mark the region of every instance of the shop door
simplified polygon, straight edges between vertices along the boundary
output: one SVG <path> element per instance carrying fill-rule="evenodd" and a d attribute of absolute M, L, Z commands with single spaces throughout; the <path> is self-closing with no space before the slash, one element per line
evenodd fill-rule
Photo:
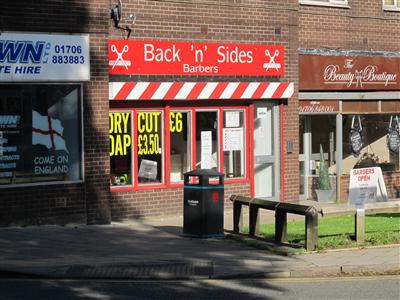
<path fill-rule="evenodd" d="M 278 160 L 279 148 L 279 129 L 278 106 L 270 103 L 254 104 L 254 193 L 256 198 L 270 199 L 274 199 L 278 198 L 278 194 L 280 181 Z"/>

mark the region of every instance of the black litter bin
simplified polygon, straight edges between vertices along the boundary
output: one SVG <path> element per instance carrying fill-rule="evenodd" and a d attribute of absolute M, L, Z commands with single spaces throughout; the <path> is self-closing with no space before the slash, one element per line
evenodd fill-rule
<path fill-rule="evenodd" d="M 223 230 L 224 210 L 224 175 L 216 171 L 208 169 L 198 169 L 184 174 L 184 214 L 183 235 L 193 237 L 220 237 L 224 236 Z"/>

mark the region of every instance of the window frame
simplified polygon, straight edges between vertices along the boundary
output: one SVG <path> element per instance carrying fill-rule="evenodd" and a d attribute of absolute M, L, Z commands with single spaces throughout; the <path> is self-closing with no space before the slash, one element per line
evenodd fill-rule
<path fill-rule="evenodd" d="M 166 122 L 165 114 L 166 116 L 166 111 L 164 107 L 154 107 L 146 108 L 140 108 L 134 109 L 134 113 L 135 119 L 133 133 L 134 131 L 134 139 L 135 145 L 133 149 L 134 165 L 135 163 L 136 168 L 134 168 L 134 177 L 136 185 L 139 189 L 145 189 L 152 188 L 155 186 L 167 186 L 166 173 L 166 158 L 165 154 L 166 148 Z M 162 173 L 161 176 L 162 179 L 161 182 L 147 183 L 143 183 L 139 182 L 138 174 L 139 170 L 138 157 L 137 150 L 138 126 L 138 113 L 143 112 L 151 112 L 156 111 L 161 112 L 161 133 L 165 136 L 162 136 L 161 147 L 162 147 L 161 160 L 163 164 L 161 168 Z"/>
<path fill-rule="evenodd" d="M 190 128 L 187 129 L 190 131 L 188 142 L 189 144 L 188 146 L 190 154 L 190 170 L 193 170 L 193 117 L 193 110 L 189 107 L 183 108 L 179 108 L 167 106 L 166 108 L 165 119 L 166 119 L 165 136 L 168 136 L 166 143 L 166 159 L 168 163 L 166 165 L 166 174 L 167 174 L 166 178 L 168 187 L 179 187 L 183 185 L 183 180 L 179 181 L 172 181 L 171 178 L 171 158 L 170 160 L 171 154 L 171 136 L 169 131 L 170 125 L 170 112 L 181 112 L 188 113 L 189 119 Z"/>
<path fill-rule="evenodd" d="M 398 7 L 398 3 L 400 3 L 400 0 L 393 0 L 394 2 L 394 4 L 392 5 L 385 4 L 385 0 L 382 0 L 382 8 L 384 11 L 395 12 L 400 12 L 400 7 Z"/>
<path fill-rule="evenodd" d="M 84 123 L 84 110 L 83 101 L 84 103 L 83 83 L 75 82 L 12 82 L 1 82 L 0 86 L 14 85 L 21 86 L 26 85 L 39 86 L 70 85 L 74 85 L 79 88 L 78 95 L 78 108 L 80 111 L 77 116 L 80 123 L 80 164 L 81 178 L 76 180 L 56 181 L 47 181 L 27 183 L 15 184 L 10 184 L 0 185 L 0 190 L 6 188 L 17 188 L 24 187 L 58 185 L 67 185 L 83 183 L 85 182 L 85 158 L 84 151 L 85 153 L 84 132 L 85 128 Z"/>
<path fill-rule="evenodd" d="M 246 123 L 249 118 L 251 106 L 247 105 L 206 106 L 201 104 L 197 106 L 168 105 L 155 107 L 150 106 L 134 108 L 130 107 L 116 108 L 110 108 L 110 112 L 119 111 L 131 112 L 133 128 L 132 129 L 132 176 L 132 185 L 120 186 L 110 186 L 111 192 L 120 192 L 172 188 L 182 188 L 184 185 L 183 181 L 179 182 L 172 182 L 170 174 L 170 144 L 171 138 L 169 130 L 170 112 L 177 111 L 188 112 L 190 116 L 190 147 L 191 170 L 196 169 L 196 112 L 201 111 L 216 111 L 217 115 L 218 129 L 217 133 L 218 163 L 217 168 L 219 172 L 223 173 L 224 168 L 222 139 L 223 121 L 223 111 L 240 110 L 244 112 L 244 145 L 244 169 L 244 177 L 229 178 L 225 178 L 225 182 L 229 184 L 238 183 L 250 183 L 250 155 L 251 151 L 250 147 L 250 125 Z M 143 111 L 159 111 L 162 113 L 163 139 L 162 143 L 163 151 L 162 155 L 163 167 L 163 182 L 159 183 L 155 183 L 139 184 L 137 176 L 138 176 L 137 163 L 137 113 Z"/>
<path fill-rule="evenodd" d="M 221 139 L 223 138 L 224 120 L 225 113 L 234 111 L 243 112 L 243 130 L 244 138 L 243 142 L 244 146 L 242 151 L 244 152 L 243 155 L 244 162 L 243 169 L 244 176 L 236 177 L 228 178 L 230 177 L 225 177 L 225 181 L 231 182 L 236 180 L 240 181 L 248 177 L 249 168 L 248 167 L 249 160 L 249 156 L 250 148 L 245 146 L 250 144 L 248 138 L 250 130 L 244 127 L 247 125 L 248 128 L 248 108 L 246 107 L 223 107 L 221 110 Z M 225 161 L 224 156 L 223 145 L 221 141 L 221 145 L 222 149 L 221 151 L 222 157 L 222 161 L 221 172 L 224 173 Z"/>
<path fill-rule="evenodd" d="M 345 8 L 349 9 L 350 7 L 347 0 L 339 1 L 341 0 L 328 0 L 328 2 L 320 0 L 299 0 L 299 4 L 301 5 L 318 6 L 328 7 L 341 8 Z"/>

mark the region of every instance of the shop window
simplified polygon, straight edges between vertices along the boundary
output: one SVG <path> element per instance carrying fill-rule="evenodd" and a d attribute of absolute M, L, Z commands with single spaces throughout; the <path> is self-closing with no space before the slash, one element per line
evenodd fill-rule
<path fill-rule="evenodd" d="M 218 150 L 218 111 L 197 111 L 196 114 L 196 169 L 211 169 L 218 170 L 219 163 Z"/>
<path fill-rule="evenodd" d="M 117 111 L 109 113 L 109 130 L 110 148 L 111 186 L 120 186 L 133 185 L 132 176 L 132 119 L 131 112 L 127 111 Z"/>
<path fill-rule="evenodd" d="M 244 126 L 245 122 L 244 117 L 244 110 L 225 110 L 223 114 L 223 134 L 222 141 L 223 145 L 224 161 L 224 173 L 226 178 L 230 178 L 245 177 L 245 133 Z"/>
<path fill-rule="evenodd" d="M 163 183 L 163 111 L 137 111 L 137 166 L 138 182 L 139 184 L 150 183 Z"/>
<path fill-rule="evenodd" d="M 383 9 L 386 10 L 391 10 L 400 11 L 400 0 L 383 0 Z"/>
<path fill-rule="evenodd" d="M 139 189 L 155 185 L 160 186 L 182 184 L 183 180 L 183 174 L 195 168 L 212 169 L 219 171 L 223 169 L 226 179 L 246 179 L 246 124 L 247 112 L 246 108 L 214 109 L 200 109 L 169 108 L 165 109 L 134 109 L 114 110 L 109 113 L 110 158 L 111 174 L 110 183 L 116 192 L 118 188 Z M 223 156 L 224 162 L 220 161 Z M 226 139 L 222 143 L 222 138 Z"/>
<path fill-rule="evenodd" d="M 190 145 L 191 137 L 191 125 L 190 127 L 191 122 L 190 113 L 183 111 L 171 111 L 170 114 L 169 126 L 170 136 L 170 180 L 172 183 L 181 182 L 183 179 L 183 174 L 191 170 L 191 149 Z"/>
<path fill-rule="evenodd" d="M 399 171 L 399 153 L 390 151 L 387 142 L 387 137 L 391 114 L 386 114 L 384 115 L 347 115 L 343 117 L 343 174 L 349 174 L 351 169 L 355 168 L 370 167 L 376 166 L 381 168 L 383 172 L 388 171 Z M 350 134 L 351 128 L 355 126 L 361 127 L 358 125 L 358 117 L 360 121 L 362 130 L 360 132 L 362 140 L 362 145 L 358 153 L 354 153 L 354 146 L 351 148 L 350 141 Z M 357 121 L 357 122 L 353 122 L 354 117 Z"/>
<path fill-rule="evenodd" d="M 319 175 L 319 171 L 321 163 L 320 158 L 320 146 L 322 146 L 323 156 L 325 163 L 328 167 L 328 171 L 330 175 L 336 174 L 336 153 L 335 149 L 336 128 L 336 115 L 317 115 L 310 117 L 311 121 L 311 164 L 312 170 L 311 174 Z"/>
<path fill-rule="evenodd" d="M 12 185 L 54 182 L 82 181 L 82 143 L 81 96 L 81 85 L 0 85 L 0 185 Z"/>

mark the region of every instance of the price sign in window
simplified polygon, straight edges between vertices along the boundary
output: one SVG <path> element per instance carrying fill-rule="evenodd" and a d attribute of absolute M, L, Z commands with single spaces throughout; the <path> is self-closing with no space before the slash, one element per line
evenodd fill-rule
<path fill-rule="evenodd" d="M 170 111 L 170 117 L 169 121 L 170 127 L 169 129 L 170 133 L 170 170 L 171 182 L 179 182 L 183 180 L 183 174 L 191 170 L 190 143 L 190 113 L 181 111 Z"/>
<path fill-rule="evenodd" d="M 163 182 L 163 163 L 162 159 L 163 153 L 162 148 L 163 142 L 162 111 L 141 111 L 137 113 L 137 145 L 138 177 L 138 183 L 159 183 Z"/>
<path fill-rule="evenodd" d="M 110 150 L 111 180 L 111 185 L 115 186 L 128 185 L 132 184 L 132 143 L 132 129 L 131 112 L 119 111 L 109 113 L 109 128 Z"/>

